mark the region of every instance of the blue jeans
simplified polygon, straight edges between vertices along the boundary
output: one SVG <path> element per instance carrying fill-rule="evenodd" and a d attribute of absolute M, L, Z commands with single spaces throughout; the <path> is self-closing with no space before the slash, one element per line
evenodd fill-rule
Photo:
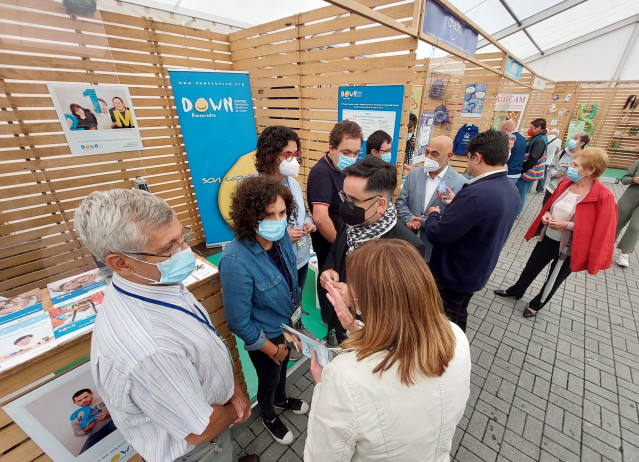
<path fill-rule="evenodd" d="M 520 198 L 520 205 L 517 213 L 517 217 L 521 215 L 526 201 L 527 196 L 531 189 L 533 182 L 526 180 L 522 177 L 523 178 L 519 178 L 515 184 L 518 190 Z"/>

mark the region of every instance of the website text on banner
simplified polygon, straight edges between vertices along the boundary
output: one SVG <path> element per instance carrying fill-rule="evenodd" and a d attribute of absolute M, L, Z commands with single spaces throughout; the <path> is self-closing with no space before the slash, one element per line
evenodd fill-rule
<path fill-rule="evenodd" d="M 204 229 L 207 247 L 221 245 L 232 240 L 233 234 L 227 224 L 231 195 L 239 181 L 254 172 L 254 156 L 257 140 L 255 122 L 248 73 L 237 72 L 170 70 L 170 77 L 197 200 Z"/>

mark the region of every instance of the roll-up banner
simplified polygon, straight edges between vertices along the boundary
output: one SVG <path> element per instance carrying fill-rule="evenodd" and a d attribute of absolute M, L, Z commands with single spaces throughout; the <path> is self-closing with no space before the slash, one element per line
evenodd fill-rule
<path fill-rule="evenodd" d="M 254 157 L 257 140 L 255 121 L 248 72 L 238 72 L 189 70 L 169 70 L 170 78 L 201 218 L 208 248 L 218 246 L 231 241 L 234 235 L 228 225 L 231 195 L 240 181 L 255 171 Z"/>

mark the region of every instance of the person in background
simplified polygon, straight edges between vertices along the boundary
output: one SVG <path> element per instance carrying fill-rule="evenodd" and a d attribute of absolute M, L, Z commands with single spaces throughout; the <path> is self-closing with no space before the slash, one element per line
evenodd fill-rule
<path fill-rule="evenodd" d="M 345 261 L 347 256 L 367 240 L 397 238 L 407 241 L 423 254 L 425 250 L 424 244 L 398 219 L 395 207 L 391 201 L 392 195 L 397 185 L 397 174 L 395 166 L 373 156 L 368 156 L 344 170 L 346 176 L 341 197 L 343 201 L 339 211 L 341 219 L 338 228 L 337 236 L 321 270 L 320 283 L 326 289 L 329 284 L 341 288 L 345 298 L 349 299 L 344 284 L 347 278 Z M 329 337 L 330 343 L 341 343 L 346 337 L 346 333 L 339 322 L 333 309 L 328 324 L 329 332 L 334 329 L 336 338 Z"/>
<path fill-rule="evenodd" d="M 567 170 L 573 162 L 575 155 L 587 146 L 590 141 L 590 135 L 584 132 L 578 132 L 571 139 L 567 141 L 565 149 L 562 150 L 553 157 L 552 161 L 547 164 L 547 169 L 546 192 L 541 206 L 545 205 L 558 185 L 566 176 Z"/>
<path fill-rule="evenodd" d="M 441 462 L 448 461 L 456 427 L 463 415 L 470 392 L 471 357 L 468 340 L 461 329 L 446 319 L 433 277 L 421 255 L 410 243 L 397 239 L 376 239 L 363 244 L 346 257 L 347 281 L 354 303 L 353 310 L 361 312 L 362 321 L 342 346 L 346 349 L 322 369 L 312 354 L 311 371 L 315 382 L 304 453 L 305 462 L 384 461 L 427 460 Z M 339 291 L 331 287 L 331 295 L 337 310 L 348 311 Z"/>
<path fill-rule="evenodd" d="M 360 126 L 355 122 L 344 120 L 334 126 L 329 136 L 329 150 L 310 170 L 307 182 L 307 199 L 311 213 L 317 229 L 311 236 L 313 248 L 317 256 L 319 270 L 324 266 L 327 256 L 336 237 L 339 218 L 339 208 L 342 203 L 339 193 L 343 188 L 344 177 L 342 170 L 356 162 L 362 145 L 363 137 Z M 332 316 L 332 308 L 326 297 L 326 290 L 318 285 L 317 290 L 321 312 L 322 322 L 327 325 Z"/>
<path fill-rule="evenodd" d="M 260 405 L 263 423 L 275 441 L 281 444 L 291 444 L 294 439 L 293 432 L 280 420 L 274 408 L 289 410 L 297 414 L 305 414 L 309 408 L 308 404 L 299 399 L 288 397 L 286 391 L 286 375 L 289 353 L 281 328 L 282 324 L 296 328 L 300 326 L 302 310 L 300 303 L 301 294 L 297 281 L 296 260 L 290 240 L 286 234 L 287 225 L 295 207 L 293 196 L 288 188 L 278 179 L 265 176 L 253 176 L 245 179 L 239 183 L 232 197 L 230 216 L 235 234 L 234 240 L 224 249 L 219 264 L 220 275 L 224 297 L 224 307 L 229 329 L 243 341 L 258 378 L 257 400 Z"/>
<path fill-rule="evenodd" d="M 530 123 L 530 127 L 528 131 L 529 138 L 526 147 L 525 154 L 528 154 L 528 158 L 524 157 L 524 161 L 521 172 L 521 177 L 517 180 L 516 185 L 519 193 L 520 201 L 519 209 L 517 213 L 517 219 L 523 211 L 525 204 L 533 182 L 524 178 L 524 174 L 537 165 L 545 154 L 547 145 L 546 134 L 546 121 L 542 118 L 537 118 Z"/>
<path fill-rule="evenodd" d="M 508 178 L 504 168 L 508 155 L 508 144 L 506 136 L 500 131 L 489 130 L 474 137 L 467 146 L 469 160 L 468 171 L 472 179 L 456 195 L 448 190 L 446 213 L 442 215 L 439 207 L 430 207 L 427 212 L 428 216 L 425 226 L 426 237 L 434 245 L 429 265 L 438 284 L 446 315 L 465 332 L 467 321 L 467 307 L 474 293 L 484 287 L 497 263 L 498 257 L 512 227 L 519 202 L 516 188 Z"/>
<path fill-rule="evenodd" d="M 410 229 L 417 233 L 425 246 L 424 259 L 429 262 L 432 251 L 432 245 L 428 240 L 424 231 L 426 220 L 426 211 L 431 207 L 436 206 L 440 208 L 442 215 L 447 208 L 446 197 L 449 188 L 454 193 L 458 192 L 468 181 L 450 166 L 449 162 L 453 155 L 453 141 L 448 137 L 443 135 L 432 138 L 425 150 L 426 157 L 423 168 L 417 168 L 410 171 L 403 186 L 396 203 L 399 219 Z M 446 188 L 446 194 L 437 195 L 438 188 L 443 181 Z"/>
<path fill-rule="evenodd" d="M 77 120 L 77 124 L 75 130 L 97 130 L 97 121 L 95 115 L 88 109 L 83 108 L 79 105 L 73 102 L 70 106 L 71 113 L 75 116 Z"/>
<path fill-rule="evenodd" d="M 629 267 L 629 254 L 634 251 L 635 246 L 639 236 L 639 159 L 631 165 L 624 176 L 621 181 L 623 185 L 629 185 L 620 198 L 618 202 L 618 220 L 615 239 L 617 239 L 627 223 L 628 227 L 623 236 L 618 242 L 617 247 L 621 252 L 616 261 L 619 266 L 625 267 Z"/>
<path fill-rule="evenodd" d="M 265 129 L 259 137 L 255 157 L 255 166 L 258 174 L 275 178 L 284 184 L 292 193 L 295 205 L 295 209 L 292 216 L 292 222 L 287 225 L 288 235 L 293 247 L 297 262 L 298 282 L 301 291 L 303 291 L 308 271 L 308 264 L 310 257 L 310 242 L 309 233 L 315 232 L 316 228 L 312 219 L 307 212 L 301 187 L 295 178 L 299 173 L 302 156 L 299 137 L 292 129 L 282 126 L 272 126 Z"/>
<path fill-rule="evenodd" d="M 410 112 L 409 116 L 409 120 L 407 128 L 407 136 L 403 170 L 403 174 L 407 175 L 412 168 L 412 161 L 416 144 L 416 128 L 418 120 L 416 115 Z"/>
<path fill-rule="evenodd" d="M 520 299 L 537 276 L 550 263 L 549 278 L 557 264 L 561 265 L 559 272 L 545 300 L 542 300 L 542 294 L 549 281 L 547 278 L 539 292 L 527 305 L 522 315 L 527 318 L 536 316 L 537 312 L 546 305 L 558 288 L 571 272 L 577 272 L 585 270 L 594 275 L 599 271 L 610 267 L 614 250 L 615 231 L 617 220 L 617 207 L 613 193 L 597 180 L 607 167 L 608 159 L 606 152 L 598 148 L 590 148 L 577 153 L 564 179 L 557 187 L 532 224 L 525 236 L 526 241 L 539 234 L 539 238 L 517 282 L 506 290 L 494 290 L 495 294 L 501 297 L 510 297 Z M 560 253 L 565 249 L 567 253 L 565 259 L 559 264 Z"/>
<path fill-rule="evenodd" d="M 369 136 L 366 142 L 366 155 L 372 155 L 390 163 L 392 155 L 392 137 L 382 130 L 377 130 Z"/>
<path fill-rule="evenodd" d="M 511 149 L 507 164 L 508 177 L 515 185 L 520 177 L 526 150 L 526 139 L 520 133 L 516 131 L 516 122 L 511 119 L 506 119 L 500 129 L 514 135 L 515 139 L 513 147 Z"/>
<path fill-rule="evenodd" d="M 188 244 L 190 229 L 181 225 L 175 213 L 164 200 L 148 192 L 136 189 L 113 189 L 91 192 L 75 210 L 74 225 L 83 243 L 95 258 L 113 270 L 113 280 L 106 288 L 102 308 L 97 315 L 91 339 L 91 368 L 98 395 L 103 399 L 117 428 L 136 451 L 146 460 L 152 462 L 188 461 L 230 462 L 235 460 L 229 426 L 246 421 L 250 415 L 250 405 L 234 376 L 229 352 L 213 326 L 206 310 L 181 283 L 195 268 L 195 259 Z M 255 455 L 240 459 L 240 461 L 260 461 Z"/>
<path fill-rule="evenodd" d="M 95 116 L 97 120 L 97 129 L 113 129 L 113 122 L 111 119 L 106 101 L 102 98 L 98 98 L 99 107 L 101 111 L 99 114 L 96 110 Z"/>
<path fill-rule="evenodd" d="M 560 131 L 555 128 L 550 130 L 548 137 L 548 143 L 546 151 L 546 165 L 543 178 L 537 181 L 536 189 L 536 193 L 540 193 L 544 192 L 545 188 L 545 182 L 547 181 L 547 177 L 548 165 L 550 165 L 556 153 L 561 150 L 561 140 L 559 137 Z"/>

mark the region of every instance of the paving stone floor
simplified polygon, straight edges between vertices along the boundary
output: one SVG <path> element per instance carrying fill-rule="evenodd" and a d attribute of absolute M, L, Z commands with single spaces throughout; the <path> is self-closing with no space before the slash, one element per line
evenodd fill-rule
<path fill-rule="evenodd" d="M 526 319 L 521 316 L 526 301 L 541 289 L 543 273 L 533 284 L 522 301 L 494 297 L 493 290 L 510 286 L 520 274 L 535 243 L 524 241 L 523 236 L 541 206 L 542 194 L 529 194 L 524 214 L 516 223 L 487 286 L 472 298 L 469 308 L 468 336 L 471 346 L 472 362 L 471 391 L 465 414 L 455 434 L 451 456 L 454 461 L 593 461 L 638 462 L 639 458 L 639 261 L 636 250 L 631 256 L 631 267 L 622 269 L 613 262 L 612 267 L 593 276 L 584 272 L 572 274 L 536 318 Z M 296 434 L 296 440 L 290 447 L 274 443 L 258 418 L 234 440 L 240 454 L 260 453 L 262 462 L 302 460 L 307 418 L 286 411 L 282 418 Z M 289 394 L 310 401 L 313 388 L 312 380 L 308 372 L 289 387 Z M 625 188 L 620 185 L 605 183 L 619 197 Z"/>

